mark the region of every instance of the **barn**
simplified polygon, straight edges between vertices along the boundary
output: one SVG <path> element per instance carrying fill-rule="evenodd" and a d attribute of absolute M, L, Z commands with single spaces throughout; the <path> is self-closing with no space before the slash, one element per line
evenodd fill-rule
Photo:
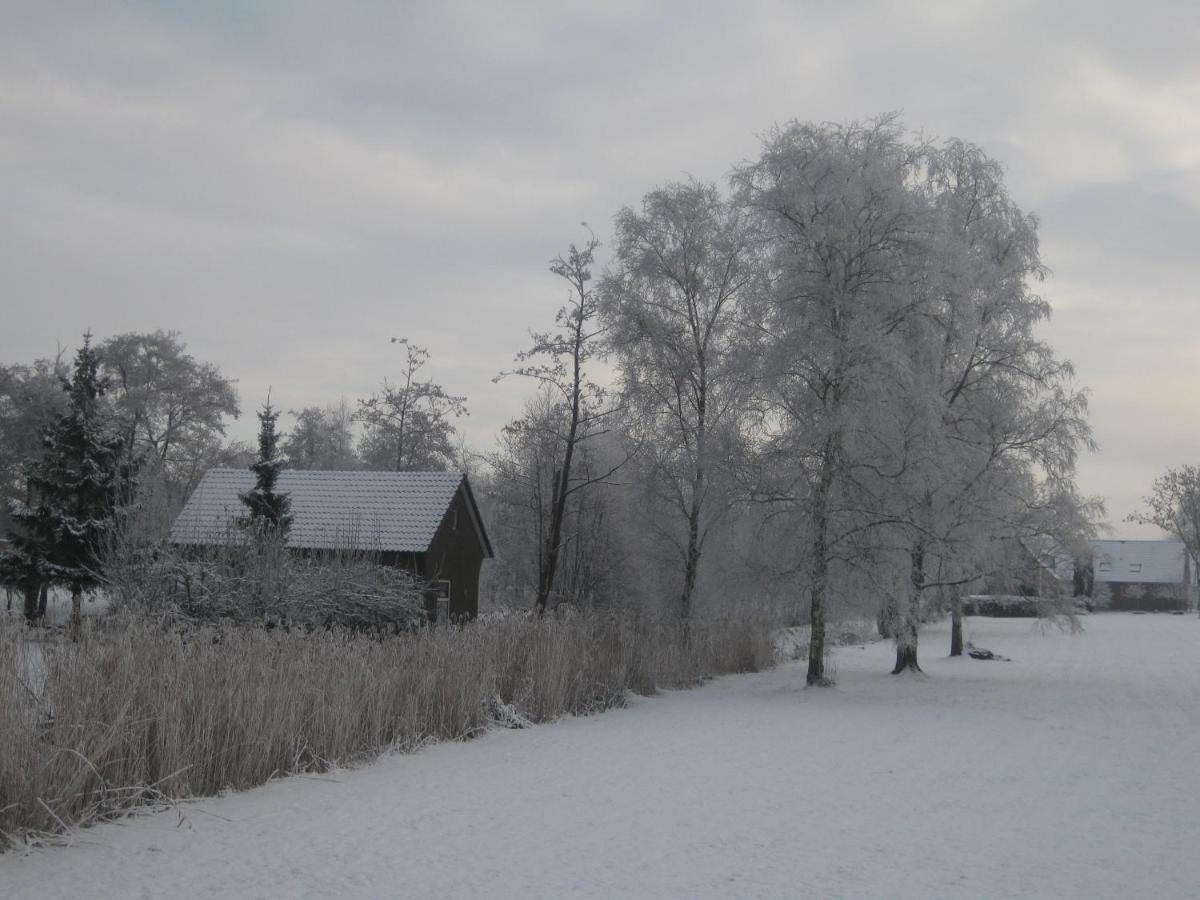
<path fill-rule="evenodd" d="M 1186 610 L 1195 605 L 1196 580 L 1183 542 L 1168 540 L 1091 540 L 1094 588 L 1105 586 L 1109 596 L 1109 608 L 1116 610 L 1142 611 Z"/>
<path fill-rule="evenodd" d="M 426 608 L 432 620 L 473 618 L 477 615 L 481 563 L 494 554 L 466 474 L 455 472 L 395 472 L 284 470 L 279 477 L 276 490 L 289 496 L 292 521 L 287 538 L 288 547 L 300 552 L 339 550 L 366 553 L 388 565 L 399 567 L 429 581 Z M 238 495 L 254 487 L 254 474 L 245 469 L 214 469 L 207 472 L 172 525 L 171 541 L 184 546 L 214 545 L 226 540 L 232 522 L 246 513 Z"/>

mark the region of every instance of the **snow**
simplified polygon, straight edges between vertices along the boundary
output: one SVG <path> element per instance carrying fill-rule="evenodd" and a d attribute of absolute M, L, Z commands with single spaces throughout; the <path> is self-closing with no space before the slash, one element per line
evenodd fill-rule
<path fill-rule="evenodd" d="M 524 730 L 493 732 L 471 743 L 443 745 L 321 778 L 288 778 L 258 789 L 81 831 L 71 847 L 0 856 L 0 894 L 7 896 L 265 896 L 1044 897 L 1194 897 L 1200 876 L 1197 749 L 1200 744 L 1200 623 L 1193 617 L 1108 614 L 1086 618 L 1081 636 L 1041 630 L 1028 620 L 968 619 L 966 637 L 1012 662 L 947 659 L 947 628 L 931 627 L 923 636 L 925 675 L 889 676 L 892 648 L 883 644 L 838 649 L 832 660 L 839 684 L 833 689 L 803 689 L 803 663 L 758 675 L 722 678 L 700 689 L 636 701 L 626 709 Z"/>

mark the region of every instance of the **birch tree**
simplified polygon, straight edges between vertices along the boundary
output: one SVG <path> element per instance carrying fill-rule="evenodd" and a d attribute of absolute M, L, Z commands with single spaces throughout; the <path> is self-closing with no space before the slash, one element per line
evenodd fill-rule
<path fill-rule="evenodd" d="M 608 344 L 617 359 L 629 425 L 642 449 L 639 459 L 650 470 L 644 483 L 670 512 L 679 526 L 667 529 L 667 538 L 678 551 L 682 570 L 678 609 L 681 620 L 689 620 L 701 558 L 708 534 L 729 504 L 718 493 L 721 469 L 727 462 L 727 445 L 747 387 L 746 359 L 739 346 L 744 301 L 758 272 L 749 230 L 742 213 L 722 198 L 714 185 L 692 181 L 664 186 L 646 194 L 638 211 L 626 207 L 616 217 L 615 266 L 603 283 L 603 317 L 608 326 Z"/>
<path fill-rule="evenodd" d="M 846 541 L 869 525 L 844 505 L 848 474 L 857 454 L 877 456 L 887 450 L 870 437 L 883 385 L 894 377 L 897 349 L 894 329 L 907 312 L 905 292 L 894 289 L 901 281 L 920 215 L 908 186 L 917 173 L 921 154 L 903 143 L 895 117 L 887 116 L 864 123 L 819 126 L 794 122 L 767 134 L 759 161 L 739 168 L 734 177 L 738 202 L 756 217 L 770 245 L 769 288 L 753 314 L 761 365 L 757 400 L 757 443 L 776 477 L 774 484 L 760 492 L 768 502 L 796 507 L 807 519 L 810 547 L 796 556 L 806 561 L 810 635 L 807 683 L 826 684 L 824 657 L 830 569 Z"/>
<path fill-rule="evenodd" d="M 914 531 L 913 548 L 924 548 L 933 542 L 962 556 L 971 537 L 1029 541 L 1052 530 L 1062 530 L 1064 501 L 1077 512 L 1091 506 L 1075 498 L 1074 471 L 1079 451 L 1095 447 L 1087 421 L 1086 394 L 1074 385 L 1074 369 L 1037 336 L 1036 328 L 1050 316 L 1050 305 L 1033 289 L 1046 275 L 1039 253 L 1036 219 L 1022 211 L 1008 195 L 1000 165 L 974 146 L 954 138 L 930 154 L 926 187 L 939 218 L 930 254 L 934 267 L 928 301 L 930 336 L 936 348 L 935 405 L 929 431 L 941 464 L 922 492 L 925 510 L 935 510 L 943 525 L 939 533 Z M 927 576 L 914 570 L 909 608 L 898 644 L 896 671 L 918 667 L 915 622 Z M 961 652 L 961 616 L 956 600 L 951 652 Z M 960 565 L 956 581 L 972 574 Z"/>

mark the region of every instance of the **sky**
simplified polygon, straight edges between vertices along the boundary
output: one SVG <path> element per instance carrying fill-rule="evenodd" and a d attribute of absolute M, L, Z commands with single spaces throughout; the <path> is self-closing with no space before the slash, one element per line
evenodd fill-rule
<path fill-rule="evenodd" d="M 284 409 L 362 397 L 400 368 L 395 336 L 429 348 L 433 378 L 468 399 L 467 439 L 486 448 L 530 392 L 527 383 L 492 380 L 566 299 L 563 285 L 547 272 L 548 260 L 585 235 L 583 221 L 606 240 L 614 213 L 660 183 L 689 176 L 718 181 L 757 152 L 763 132 L 787 120 L 848 121 L 895 110 L 914 134 L 969 139 L 1003 162 L 1013 198 L 1039 217 L 1043 257 L 1054 274 L 1040 289 L 1056 311 L 1042 332 L 1091 390 L 1091 421 L 1101 449 L 1079 464 L 1080 489 L 1105 498 L 1114 537 L 1156 537 L 1157 531 L 1122 522 L 1166 466 L 1200 462 L 1200 280 L 1200 6 L 1192 2 L 863 2 L 307 3 L 12 3 L 0 4 L 0 363 L 25 362 L 77 344 L 81 334 L 177 329 L 193 354 L 238 380 L 244 414 L 231 433 L 253 436 L 253 410 L 268 393 Z"/>

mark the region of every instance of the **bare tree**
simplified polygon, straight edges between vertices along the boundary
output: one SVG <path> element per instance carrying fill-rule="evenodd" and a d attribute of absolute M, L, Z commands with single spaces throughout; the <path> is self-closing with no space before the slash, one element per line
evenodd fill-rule
<path fill-rule="evenodd" d="M 367 428 L 360 445 L 361 458 L 368 467 L 398 471 L 443 470 L 453 465 L 456 433 L 454 421 L 466 413 L 466 398 L 449 394 L 438 383 L 418 377 L 430 358 L 428 350 L 410 343 L 407 339 L 392 338 L 392 342 L 401 346 L 405 353 L 402 373 L 395 383 L 384 380 L 380 390 L 367 399 L 360 399 L 356 418 Z"/>
<path fill-rule="evenodd" d="M 680 526 L 666 535 L 680 553 L 682 568 L 679 615 L 685 622 L 689 617 L 705 540 L 728 503 L 713 495 L 718 471 L 728 463 L 728 442 L 747 387 L 746 356 L 739 348 L 743 298 L 757 274 L 749 230 L 741 214 L 721 197 L 715 186 L 693 181 L 666 185 L 644 196 L 640 211 L 624 208 L 616 218 L 615 270 L 602 282 L 603 318 L 609 327 L 608 344 L 618 361 L 629 424 L 643 450 L 639 458 L 650 471 L 646 484 L 673 513 Z"/>
<path fill-rule="evenodd" d="M 490 512 L 489 528 L 506 550 L 504 557 L 488 567 L 493 588 L 508 602 L 522 602 L 538 594 L 553 516 L 554 485 L 561 461 L 561 436 L 566 429 L 567 407 L 553 392 L 543 389 L 526 404 L 523 414 L 503 428 L 496 451 L 487 458 L 490 465 L 484 496 Z M 618 589 L 625 586 L 622 541 L 618 533 L 619 510 L 615 508 L 615 495 L 623 487 L 597 485 L 595 490 L 571 492 L 564 511 L 559 566 L 554 594 L 556 600 L 584 606 L 624 603 Z M 611 468 L 611 460 L 622 456 L 621 448 L 606 446 L 612 441 L 598 440 L 578 445 L 572 468 L 584 481 Z"/>
<path fill-rule="evenodd" d="M 1144 498 L 1145 510 L 1129 515 L 1128 521 L 1156 526 L 1183 543 L 1195 569 L 1200 563 L 1200 466 L 1184 465 L 1176 468 L 1170 468 L 1154 481 L 1149 495 Z"/>
<path fill-rule="evenodd" d="M 614 410 L 606 404 L 605 390 L 590 377 L 589 366 L 596 358 L 605 329 L 599 320 L 599 301 L 592 283 L 592 268 L 599 241 L 592 234 L 581 248 L 571 243 L 568 252 L 553 259 L 549 270 L 568 284 L 568 301 L 556 312 L 554 331 L 531 332 L 532 346 L 517 356 L 518 368 L 498 375 L 496 381 L 510 374 L 530 378 L 551 391 L 565 411 L 561 430 L 555 434 L 547 526 L 542 548 L 535 608 L 542 614 L 556 588 L 556 578 L 566 535 L 564 529 L 570 497 L 612 476 L 625 460 L 616 462 L 609 470 L 581 475 L 574 468 L 580 445 L 608 432 L 607 423 Z"/>

